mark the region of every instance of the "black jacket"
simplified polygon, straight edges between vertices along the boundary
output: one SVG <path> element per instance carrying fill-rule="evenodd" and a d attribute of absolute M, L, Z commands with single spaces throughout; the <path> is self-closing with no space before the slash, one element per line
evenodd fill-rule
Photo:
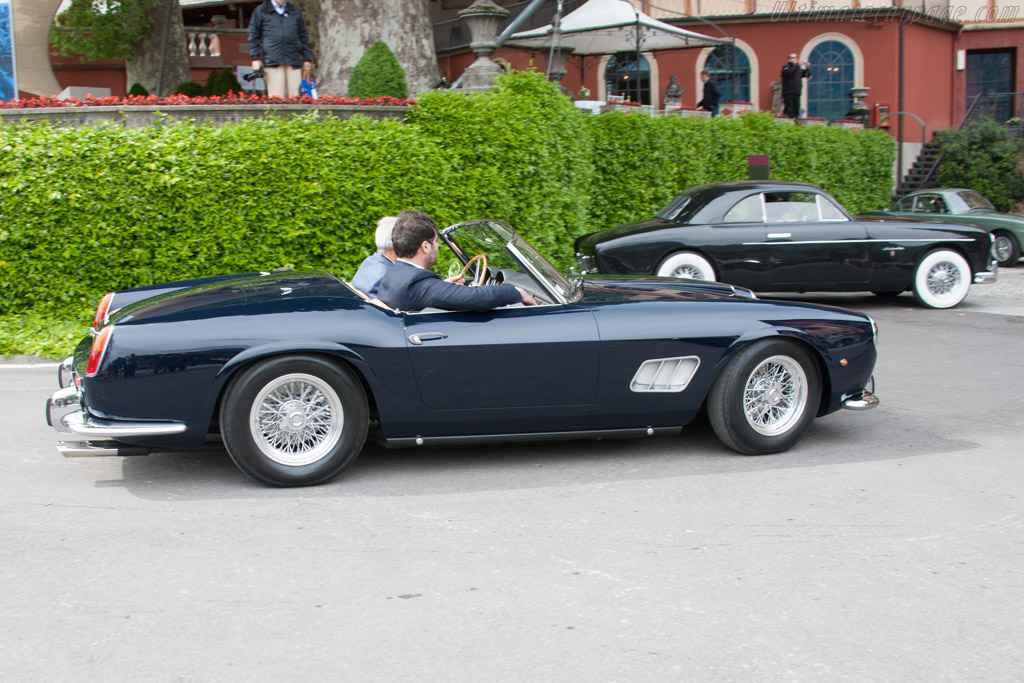
<path fill-rule="evenodd" d="M 798 64 L 794 64 L 787 62 L 782 69 L 781 73 L 782 83 L 782 95 L 800 95 L 802 91 L 802 78 L 810 77 L 810 69 L 805 69 Z"/>
<path fill-rule="evenodd" d="M 274 66 L 289 65 L 300 69 L 304 61 L 311 61 L 311 52 L 307 29 L 299 9 L 291 3 L 287 3 L 284 14 L 278 14 L 273 7 L 272 0 L 266 0 L 254 11 L 249 25 L 248 40 L 249 53 L 253 60 L 261 60 L 265 66 Z"/>
<path fill-rule="evenodd" d="M 399 260 L 386 273 L 379 286 L 378 298 L 390 306 L 405 311 L 417 311 L 426 308 L 437 308 L 447 310 L 469 310 L 481 312 L 505 305 L 521 302 L 522 298 L 518 290 L 510 286 L 492 286 L 470 287 L 446 282 L 435 273 Z"/>
<path fill-rule="evenodd" d="M 709 78 L 704 84 L 703 91 L 703 99 L 698 103 L 698 107 L 703 108 L 709 111 L 719 104 L 721 96 L 721 91 L 713 79 Z"/>

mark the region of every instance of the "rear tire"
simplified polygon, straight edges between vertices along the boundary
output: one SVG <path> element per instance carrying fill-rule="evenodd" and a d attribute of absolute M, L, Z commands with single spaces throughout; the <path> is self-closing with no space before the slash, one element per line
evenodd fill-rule
<path fill-rule="evenodd" d="M 928 308 L 945 309 L 956 306 L 965 299 L 972 283 L 972 274 L 968 263 L 959 253 L 946 249 L 939 249 L 926 254 L 917 267 L 914 275 L 913 290 L 918 301 Z"/>
<path fill-rule="evenodd" d="M 1008 268 L 1016 266 L 1021 256 L 1021 248 L 1016 238 L 1010 233 L 1003 231 L 998 231 L 993 233 L 994 239 L 994 249 L 997 261 L 999 267 Z"/>
<path fill-rule="evenodd" d="M 679 252 L 669 256 L 660 264 L 656 271 L 656 275 L 662 277 L 672 277 L 711 281 L 715 281 L 715 274 L 712 265 L 704 257 L 692 252 Z"/>
<path fill-rule="evenodd" d="M 793 342 L 780 339 L 756 341 L 743 348 L 730 359 L 712 386 L 706 401 L 710 423 L 717 436 L 729 448 L 747 455 L 763 455 L 787 450 L 799 442 L 814 421 L 820 401 L 820 381 L 818 367 L 808 351 Z"/>
<path fill-rule="evenodd" d="M 262 483 L 280 487 L 316 485 L 331 479 L 351 464 L 358 456 L 365 441 L 368 422 L 367 400 L 361 383 L 348 371 L 322 358 L 314 356 L 286 356 L 266 360 L 244 371 L 231 381 L 225 392 L 220 411 L 220 427 L 223 440 L 230 457 L 245 474 Z"/>

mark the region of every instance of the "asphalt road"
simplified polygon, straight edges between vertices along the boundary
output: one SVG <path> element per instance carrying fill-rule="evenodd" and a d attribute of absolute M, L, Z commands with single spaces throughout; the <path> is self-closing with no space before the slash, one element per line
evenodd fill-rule
<path fill-rule="evenodd" d="M 1024 677 L 1024 270 L 1019 268 L 952 311 L 924 311 L 906 295 L 891 303 L 860 296 L 815 298 L 868 311 L 881 325 L 876 381 L 882 405 L 868 412 L 843 411 L 818 421 L 797 449 L 775 456 L 743 457 L 722 448 L 704 421 L 676 436 L 629 441 L 391 451 L 371 446 L 347 474 L 323 487 L 286 490 L 267 489 L 246 479 L 223 453 L 156 455 L 131 459 L 63 459 L 43 418 L 43 401 L 56 386 L 53 366 L 0 366 L 4 453 L 0 461 L 0 681 L 736 681 L 1018 682 Z"/>

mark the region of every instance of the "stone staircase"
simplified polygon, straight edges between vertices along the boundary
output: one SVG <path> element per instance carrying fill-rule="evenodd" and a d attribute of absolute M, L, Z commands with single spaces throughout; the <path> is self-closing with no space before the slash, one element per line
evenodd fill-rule
<path fill-rule="evenodd" d="M 909 171 L 895 190 L 894 198 L 898 199 L 914 191 L 931 187 L 936 187 L 937 168 L 941 160 L 939 154 L 939 147 L 933 142 L 929 142 L 924 145 Z"/>

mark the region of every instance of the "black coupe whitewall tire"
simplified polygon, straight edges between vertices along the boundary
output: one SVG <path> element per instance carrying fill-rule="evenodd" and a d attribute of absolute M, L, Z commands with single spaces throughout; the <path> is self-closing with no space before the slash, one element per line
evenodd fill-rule
<path fill-rule="evenodd" d="M 703 257 L 695 253 L 689 252 L 679 252 L 667 257 L 659 266 L 656 272 L 656 276 L 715 281 L 715 274 L 712 265 Z"/>
<path fill-rule="evenodd" d="M 966 297 L 972 283 L 972 274 L 967 262 L 959 253 L 949 250 L 940 249 L 926 254 L 915 271 L 913 286 L 913 290 L 918 301 L 929 308 L 944 309 L 956 306 Z"/>
<path fill-rule="evenodd" d="M 1012 234 L 1000 231 L 993 233 L 994 237 L 994 250 L 998 266 L 1007 268 L 1016 266 L 1021 256 L 1021 249 L 1016 239 Z"/>
<path fill-rule="evenodd" d="M 223 441 L 230 456 L 240 469 L 255 480 L 274 486 L 304 486 L 322 483 L 337 475 L 356 459 L 365 441 L 368 421 L 367 401 L 362 385 L 346 370 L 317 356 L 276 357 L 253 366 L 232 381 L 225 392 L 220 411 L 220 422 Z"/>
<path fill-rule="evenodd" d="M 758 455 L 781 452 L 793 447 L 803 436 L 814 420 L 820 402 L 820 381 L 818 367 L 808 351 L 792 341 L 773 339 L 755 342 L 741 349 L 727 364 L 713 384 L 706 401 L 709 420 L 715 433 L 726 446 L 743 454 Z"/>

